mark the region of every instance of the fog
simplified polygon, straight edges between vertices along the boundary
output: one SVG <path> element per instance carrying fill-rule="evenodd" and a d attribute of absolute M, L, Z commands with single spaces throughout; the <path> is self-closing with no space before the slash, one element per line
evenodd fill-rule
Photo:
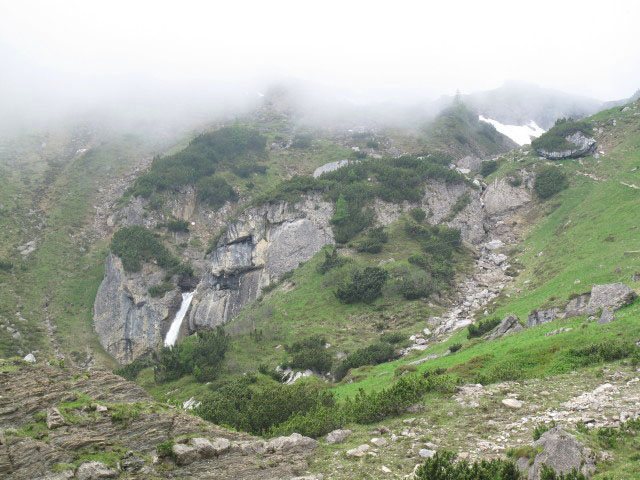
<path fill-rule="evenodd" d="M 420 109 L 443 96 L 495 88 L 512 79 L 603 100 L 626 98 L 640 87 L 640 47 L 636 28 L 640 12 L 638 0 L 610 1 L 479 1 L 420 2 L 332 1 L 314 2 L 292 1 L 63 1 L 3 0 L 0 4 L 0 126 L 6 128 L 53 121 L 80 113 L 105 112 L 114 117 L 192 123 L 252 107 L 273 84 L 289 86 L 316 112 L 378 106 L 377 112 L 399 115 L 402 108 Z"/>

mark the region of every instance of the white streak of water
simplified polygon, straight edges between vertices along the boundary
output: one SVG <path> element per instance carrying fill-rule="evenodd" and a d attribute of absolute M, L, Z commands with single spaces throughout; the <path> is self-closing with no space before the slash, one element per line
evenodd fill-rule
<path fill-rule="evenodd" d="M 194 293 L 195 292 L 186 292 L 182 294 L 182 300 L 181 305 L 171 325 L 169 330 L 166 335 L 164 342 L 164 346 L 173 346 L 176 342 L 181 325 L 184 318 L 190 306 Z"/>

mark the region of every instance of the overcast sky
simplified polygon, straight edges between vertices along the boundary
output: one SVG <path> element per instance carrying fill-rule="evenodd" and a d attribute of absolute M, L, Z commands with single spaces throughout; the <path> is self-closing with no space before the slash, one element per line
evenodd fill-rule
<path fill-rule="evenodd" d="M 637 27 L 640 17 L 640 0 L 595 0 L 417 1 L 245 1 L 239 0 L 181 1 L 0 0 L 0 111 L 32 110 L 97 105 L 127 98 L 161 98 L 168 101 L 215 97 L 228 99 L 264 88 L 268 83 L 287 79 L 352 93 L 363 98 L 388 99 L 434 98 L 440 95 L 495 88 L 507 80 L 521 80 L 605 100 L 627 97 L 640 87 L 640 44 Z"/>

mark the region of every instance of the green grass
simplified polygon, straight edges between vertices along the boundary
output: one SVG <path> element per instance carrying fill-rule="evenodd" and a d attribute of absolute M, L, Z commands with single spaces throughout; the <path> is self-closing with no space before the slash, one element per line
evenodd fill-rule
<path fill-rule="evenodd" d="M 544 305 L 564 305 L 572 294 L 589 292 L 592 284 L 622 282 L 638 289 L 640 285 L 631 283 L 631 275 L 640 270 L 640 256 L 624 256 L 625 251 L 640 249 L 640 226 L 637 213 L 640 206 L 640 191 L 621 185 L 619 181 L 640 184 L 640 172 L 630 172 L 633 167 L 640 165 L 640 135 L 638 131 L 640 120 L 627 114 L 626 120 L 618 120 L 618 134 L 623 140 L 608 152 L 606 159 L 599 161 L 592 157 L 584 159 L 558 162 L 570 179 L 571 187 L 537 206 L 528 219 L 534 222 L 519 248 L 522 253 L 514 258 L 525 267 L 509 296 L 503 295 L 491 307 L 490 316 L 502 317 L 513 312 L 524 322 L 531 311 Z M 490 342 L 466 340 L 466 329 L 447 341 L 404 360 L 369 368 L 360 382 L 336 387 L 337 396 L 353 395 L 360 388 L 377 390 L 389 385 L 394 369 L 413 358 L 420 358 L 431 353 L 444 353 L 451 343 L 463 343 L 463 349 L 457 353 L 428 362 L 418 367 L 419 371 L 441 367 L 460 373 L 488 373 L 503 362 L 512 361 L 523 366 L 526 377 L 543 377 L 570 370 L 562 352 L 568 348 L 611 338 L 632 338 L 640 333 L 640 305 L 636 304 L 617 313 L 618 318 L 612 324 L 601 326 L 592 323 L 584 324 L 584 318 L 561 320 L 532 329 L 528 329 L 503 339 Z M 521 164 L 532 165 L 543 161 L 525 157 L 502 163 L 496 177 L 511 175 Z M 619 108 L 595 115 L 594 122 L 610 123 L 612 117 L 618 118 Z M 545 338 L 544 334 L 561 326 L 573 327 L 573 331 Z M 606 180 L 599 183 L 575 172 L 588 172 Z"/>

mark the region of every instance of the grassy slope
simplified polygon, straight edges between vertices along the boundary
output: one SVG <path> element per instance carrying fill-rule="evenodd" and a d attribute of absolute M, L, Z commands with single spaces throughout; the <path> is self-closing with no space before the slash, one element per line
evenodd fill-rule
<path fill-rule="evenodd" d="M 93 201 L 100 187 L 130 168 L 142 152 L 142 146 L 138 140 L 129 137 L 102 144 L 77 157 L 47 167 L 45 160 L 25 162 L 20 169 L 20 173 L 5 177 L 0 189 L 0 198 L 13 198 L 14 192 L 21 192 L 13 204 L 6 205 L 8 215 L 2 216 L 2 255 L 16 265 L 12 272 L 0 272 L 0 283 L 3 293 L 0 299 L 0 314 L 7 318 L 15 319 L 15 312 L 20 311 L 27 323 L 15 322 L 23 336 L 23 340 L 17 343 L 4 330 L 0 330 L 0 356 L 10 357 L 21 347 L 23 351 L 40 350 L 39 357 L 53 358 L 53 351 L 44 326 L 44 311 L 47 299 L 51 323 L 57 327 L 56 339 L 64 353 L 71 353 L 82 362 L 89 350 L 101 364 L 112 366 L 112 360 L 102 351 L 92 330 L 91 314 L 94 297 L 103 276 L 103 260 L 106 253 L 106 245 L 102 240 L 94 244 L 90 235 L 78 235 L 91 219 Z M 14 247 L 33 238 L 38 238 L 38 249 L 25 259 L 21 259 Z M 37 210 L 45 224 L 41 227 L 30 221 L 30 210 Z"/>
<path fill-rule="evenodd" d="M 620 184 L 620 179 L 632 183 L 640 183 L 640 173 L 629 175 L 631 168 L 640 164 L 640 139 L 638 118 L 615 109 L 592 117 L 596 123 L 609 125 L 614 117 L 619 125 L 605 130 L 603 143 L 609 154 L 603 159 L 588 158 L 555 163 L 570 176 L 571 187 L 552 198 L 535 206 L 529 219 L 533 224 L 515 256 L 524 267 L 512 292 L 501 297 L 489 308 L 499 317 L 513 312 L 524 322 L 530 311 L 544 305 L 565 304 L 570 294 L 588 292 L 591 284 L 621 281 L 631 285 L 631 273 L 640 270 L 640 257 L 623 257 L 623 251 L 640 249 L 636 224 L 640 192 Z M 324 278 L 315 271 L 315 265 L 321 260 L 322 252 L 293 274 L 292 281 L 245 310 L 227 329 L 236 336 L 223 370 L 223 378 L 254 370 L 260 362 L 273 366 L 283 359 L 282 350 L 275 347 L 315 333 L 324 334 L 335 351 L 350 351 L 374 341 L 380 333 L 375 324 L 381 323 L 385 329 L 411 334 L 421 329 L 429 316 L 438 312 L 423 302 L 400 302 L 391 298 L 380 300 L 371 306 L 347 306 L 339 304 L 332 294 L 330 274 Z M 432 353 L 445 353 L 451 343 L 463 343 L 463 350 L 419 366 L 419 371 L 442 366 L 468 378 L 478 373 L 490 373 L 509 360 L 521 365 L 528 377 L 551 375 L 572 369 L 561 352 L 564 348 L 595 342 L 603 338 L 620 337 L 624 331 L 638 334 L 638 307 L 634 306 L 619 314 L 622 318 L 610 326 L 583 325 L 585 318 L 558 321 L 489 343 L 466 340 L 466 331 L 460 332 L 447 342 L 413 354 L 409 358 L 373 367 L 364 367 L 356 374 L 360 381 L 338 385 L 334 390 L 338 397 L 354 395 L 360 388 L 377 390 L 391 385 L 394 368 Z M 390 243 L 380 255 L 360 255 L 357 263 L 375 265 L 381 260 L 392 257 L 403 262 L 418 247 L 405 238 L 401 229 L 394 225 Z M 159 396 L 180 386 L 171 396 L 182 401 L 201 389 L 185 378 L 175 385 L 154 386 L 148 371 L 139 379 Z M 512 154 L 488 180 L 508 175 L 521 168 L 534 169 L 545 161 L 528 155 Z M 545 332 L 569 325 L 574 331 L 546 338 Z M 598 182 L 575 172 L 591 173 L 607 181 Z M 251 334 L 254 330 L 263 331 L 260 339 Z"/>
<path fill-rule="evenodd" d="M 592 121 L 609 125 L 615 117 L 618 126 L 606 129 L 603 137 L 608 153 L 599 159 L 591 157 L 581 160 L 568 160 L 557 165 L 569 175 L 572 187 L 538 206 L 537 222 L 520 245 L 522 252 L 517 258 L 525 267 L 515 286 L 522 292 L 500 297 L 493 308 L 501 318 L 508 313 L 514 313 L 524 321 L 530 311 L 543 305 L 565 304 L 570 294 L 590 291 L 591 284 L 623 282 L 637 289 L 640 285 L 631 282 L 632 273 L 640 270 L 640 256 L 624 256 L 623 251 L 640 249 L 640 236 L 637 211 L 640 206 L 640 191 L 620 184 L 620 180 L 630 183 L 640 183 L 640 171 L 631 172 L 632 168 L 640 166 L 640 119 L 629 113 L 625 115 L 616 108 L 594 116 Z M 609 338 L 637 338 L 640 334 L 640 304 L 634 305 L 619 312 L 617 321 L 603 326 L 585 322 L 583 317 L 557 321 L 489 343 L 482 341 L 468 342 L 465 330 L 444 344 L 439 344 L 414 357 L 419 358 L 431 353 L 444 353 L 450 343 L 463 342 L 463 349 L 455 354 L 427 362 L 419 367 L 419 371 L 439 367 L 451 368 L 457 373 L 487 372 L 505 362 L 512 361 L 524 367 L 528 376 L 547 376 L 571 369 L 561 351 L 569 347 L 579 346 Z M 398 366 L 407 362 L 403 360 L 370 368 L 367 377 L 361 382 L 339 386 L 335 391 L 339 396 L 352 395 L 359 389 L 380 389 L 391 384 L 391 375 L 377 376 L 384 372 L 391 372 Z M 574 327 L 573 331 L 550 337 L 543 335 L 562 326 Z M 514 164 L 503 164 L 495 176 L 504 175 L 514 170 Z M 598 182 L 575 172 L 591 173 L 606 181 Z M 537 162 L 524 157 L 522 164 Z M 476 362 L 466 363 L 475 358 Z"/>
<path fill-rule="evenodd" d="M 379 254 L 358 253 L 349 249 L 343 249 L 340 254 L 352 258 L 352 263 L 323 275 L 317 272 L 316 266 L 324 260 L 324 251 L 320 252 L 294 272 L 292 277 L 276 289 L 245 309 L 241 314 L 227 325 L 226 330 L 234 337 L 222 368 L 220 381 L 225 381 L 249 371 L 255 371 L 261 363 L 273 368 L 284 360 L 286 355 L 281 346 L 315 334 L 323 335 L 331 345 L 330 352 L 350 352 L 376 341 L 384 331 L 402 332 L 408 336 L 426 326 L 426 319 L 439 313 L 442 308 L 423 300 L 407 301 L 393 289 L 394 281 L 389 281 L 383 296 L 370 305 L 362 304 L 345 305 L 338 301 L 333 292 L 335 283 L 355 265 L 364 266 L 377 266 L 381 260 L 396 259 L 387 268 L 406 267 L 413 270 L 418 268 L 406 262 L 410 255 L 421 251 L 417 242 L 406 235 L 402 226 L 401 220 L 389 227 L 390 241 Z M 183 401 L 207 387 L 192 383 L 191 377 L 161 385 L 154 385 L 151 370 L 147 369 L 139 378 L 138 382 L 160 399 L 165 399 L 166 392 L 171 392 L 172 400 Z M 459 268 L 466 269 L 467 256 L 459 254 Z"/>

